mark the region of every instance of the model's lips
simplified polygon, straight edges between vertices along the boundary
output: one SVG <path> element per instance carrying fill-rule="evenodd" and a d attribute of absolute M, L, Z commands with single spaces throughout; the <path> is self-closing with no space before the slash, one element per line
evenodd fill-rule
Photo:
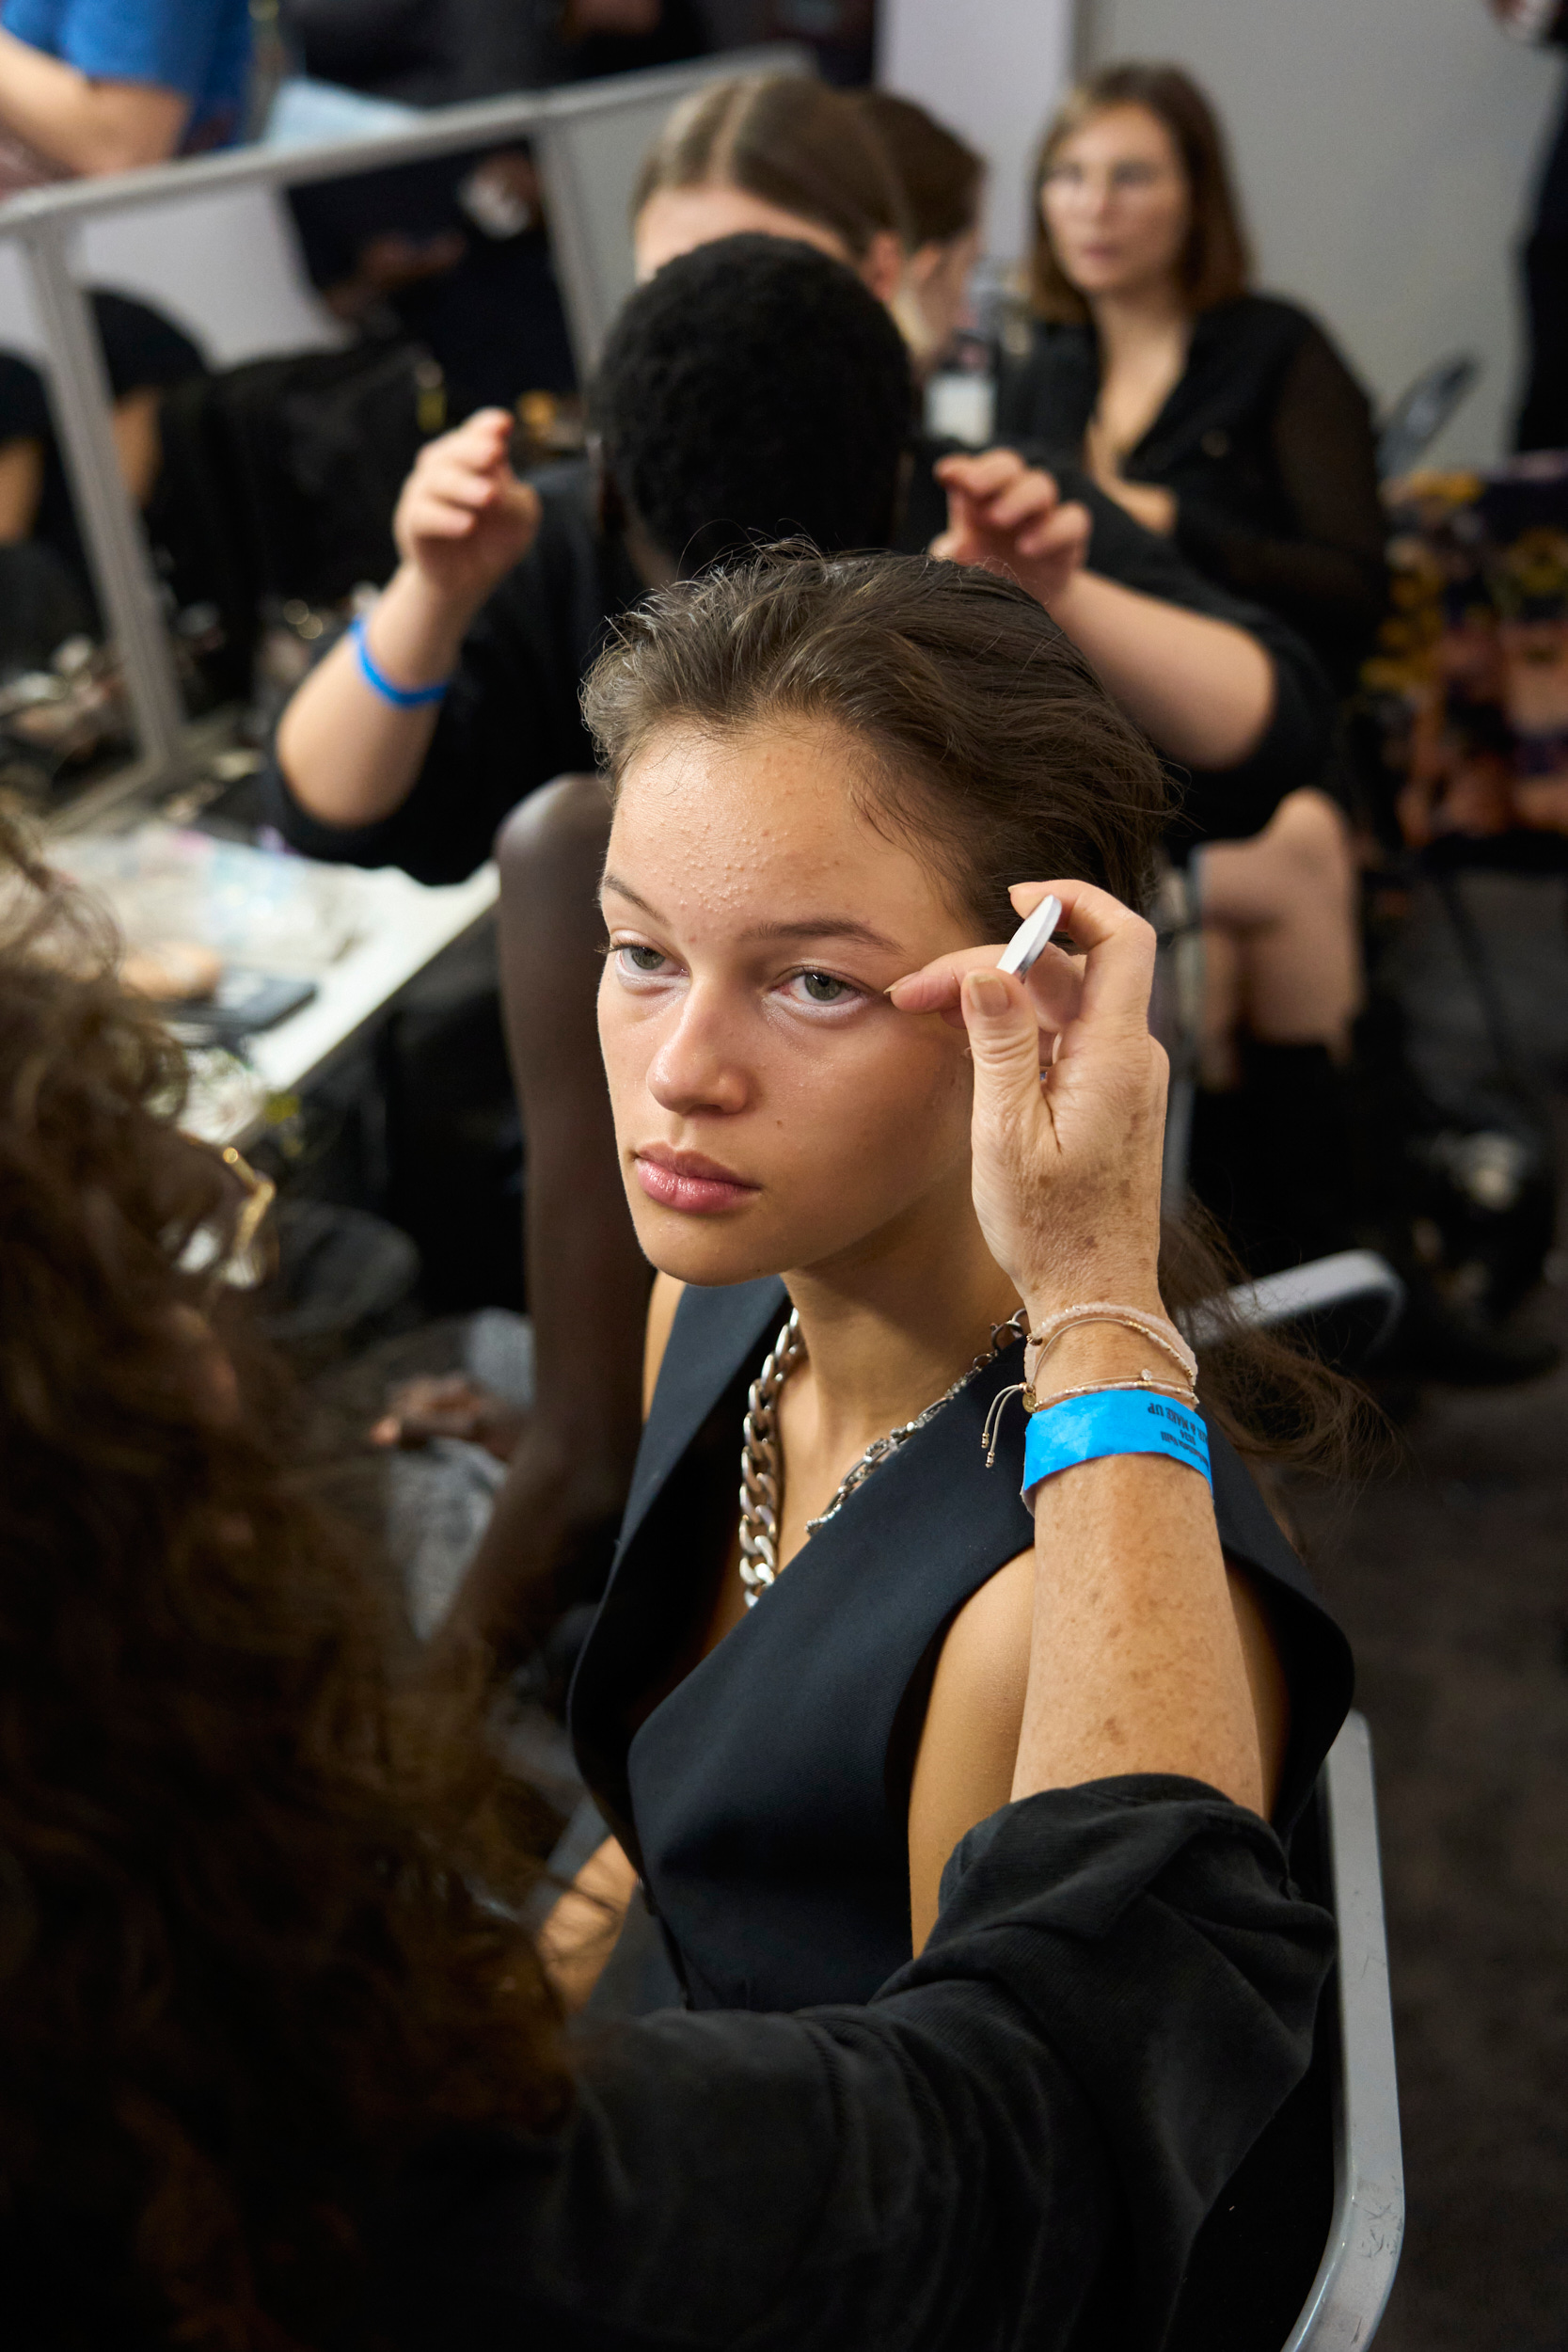
<path fill-rule="evenodd" d="M 657 1204 L 688 1214 L 712 1214 L 737 1207 L 755 1196 L 759 1188 L 702 1154 L 656 1144 L 641 1148 L 634 1153 L 635 1173 L 645 1194 Z"/>

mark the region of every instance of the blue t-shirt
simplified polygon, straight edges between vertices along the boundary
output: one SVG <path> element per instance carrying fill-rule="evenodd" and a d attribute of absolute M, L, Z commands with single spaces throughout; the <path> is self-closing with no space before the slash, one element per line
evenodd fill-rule
<path fill-rule="evenodd" d="M 12 36 L 95 78 L 151 85 L 184 95 L 192 105 L 183 144 L 206 147 L 223 143 L 236 135 L 244 106 L 252 40 L 248 0 L 2 0 L 0 22 Z"/>

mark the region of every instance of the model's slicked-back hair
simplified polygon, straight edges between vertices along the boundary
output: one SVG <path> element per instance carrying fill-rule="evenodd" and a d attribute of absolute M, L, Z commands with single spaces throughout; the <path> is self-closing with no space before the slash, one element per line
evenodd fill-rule
<path fill-rule="evenodd" d="M 630 297 L 610 333 L 593 394 L 593 415 L 612 481 L 657 548 L 678 569 L 692 572 L 723 552 L 800 533 L 834 551 L 887 545 L 894 530 L 903 458 L 914 427 L 914 396 L 907 349 L 892 318 L 849 268 L 814 247 L 767 235 L 748 234 L 717 241 L 670 262 Z"/>
<path fill-rule="evenodd" d="M 1075 874 L 1136 905 L 1145 897 L 1169 803 L 1164 775 L 1146 739 L 1112 702 L 1082 655 L 1025 590 L 987 571 L 899 555 L 829 557 L 797 547 L 772 549 L 654 596 L 628 615 L 585 685 L 584 710 L 612 784 L 653 735 L 671 723 L 723 732 L 772 721 L 804 720 L 841 727 L 863 755 L 866 811 L 878 823 L 919 835 L 933 850 L 958 906 L 972 914 L 977 940 L 1006 935 L 1014 921 L 1006 891 L 1012 882 Z"/>

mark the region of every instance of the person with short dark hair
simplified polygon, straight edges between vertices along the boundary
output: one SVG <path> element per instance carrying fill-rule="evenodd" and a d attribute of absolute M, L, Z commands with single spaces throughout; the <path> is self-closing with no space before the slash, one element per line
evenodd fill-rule
<path fill-rule="evenodd" d="M 296 696 L 279 728 L 283 830 L 296 847 L 317 857 L 399 864 L 423 881 L 461 879 L 487 855 L 497 828 L 520 799 L 553 776 L 593 765 L 578 705 L 578 686 L 613 620 L 655 581 L 733 545 L 799 533 L 832 548 L 885 544 L 892 528 L 912 403 L 906 350 L 892 318 L 850 272 L 808 247 L 756 235 L 725 240 L 683 257 L 634 294 L 610 335 L 593 399 L 602 460 L 574 459 L 517 481 L 505 463 L 510 421 L 491 412 L 429 447 L 404 490 L 397 527 L 404 562 L 383 601 L 411 612 L 415 627 L 436 612 L 439 664 L 456 673 L 439 710 L 389 704 L 366 684 L 356 657 L 393 669 L 401 649 L 382 626 L 329 656 Z M 332 819 L 358 771 L 365 778 L 358 822 Z"/>

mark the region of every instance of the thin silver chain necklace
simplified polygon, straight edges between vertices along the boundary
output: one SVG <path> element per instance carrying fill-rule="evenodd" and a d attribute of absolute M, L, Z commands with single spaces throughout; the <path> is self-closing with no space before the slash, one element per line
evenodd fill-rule
<path fill-rule="evenodd" d="M 749 1392 L 741 1449 L 739 1571 L 748 1610 L 782 1572 L 777 1553 L 783 1497 L 783 1466 L 780 1453 L 777 1406 L 784 1385 L 808 1355 L 797 1310 L 792 1309 Z M 806 1522 L 808 1539 L 833 1518 L 847 1499 L 882 1463 L 926 1425 L 1008 1345 L 1027 1334 L 1027 1314 L 1022 1310 L 1006 1323 L 992 1327 L 991 1345 L 938 1398 L 909 1422 L 872 1442 L 846 1473 L 823 1513 Z"/>

